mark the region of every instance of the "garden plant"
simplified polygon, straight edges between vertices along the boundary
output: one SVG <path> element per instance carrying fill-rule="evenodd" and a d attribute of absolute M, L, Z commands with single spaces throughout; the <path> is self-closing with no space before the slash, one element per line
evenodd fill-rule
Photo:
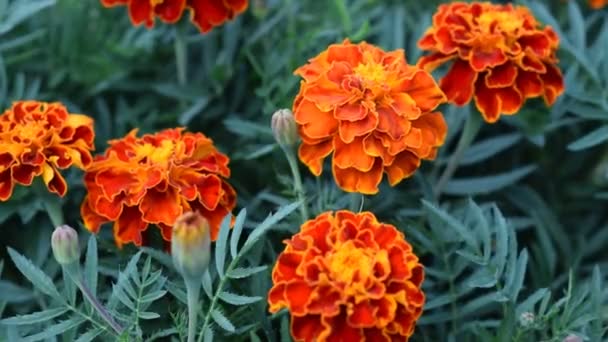
<path fill-rule="evenodd" d="M 381 0 L 0 0 L 0 341 L 331 341 L 482 341 L 545 342 L 608 341 L 608 0 L 437 1 Z"/>

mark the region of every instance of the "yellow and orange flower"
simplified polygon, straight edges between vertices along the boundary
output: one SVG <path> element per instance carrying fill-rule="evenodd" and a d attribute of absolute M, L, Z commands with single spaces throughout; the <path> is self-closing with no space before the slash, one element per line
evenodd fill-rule
<path fill-rule="evenodd" d="M 171 241 L 171 228 L 177 218 L 184 212 L 197 211 L 208 220 L 211 228 L 211 240 L 216 239 L 221 221 L 236 205 L 236 192 L 225 180 L 230 174 L 228 157 L 216 150 L 212 141 L 201 133 L 184 132 L 180 127 L 137 137 L 137 130 L 132 131 L 122 139 L 109 141 L 110 146 L 104 155 L 96 156 L 93 162 L 86 170 L 85 183 L 88 193 L 81 207 L 81 212 L 86 228 L 97 233 L 104 222 L 113 222 L 115 241 L 119 247 L 128 242 L 139 246 L 143 245 L 142 234 L 152 223 L 158 226 L 165 241 Z"/>
<path fill-rule="evenodd" d="M 58 170 L 74 166 L 83 169 L 92 162 L 91 152 L 94 148 L 94 140 L 93 121 L 90 117 L 79 114 L 70 114 L 61 103 L 50 103 L 34 101 L 17 101 L 0 116 L 0 201 L 7 201 L 11 196 L 16 183 L 29 186 L 37 176 L 41 176 L 49 191 L 64 196 L 67 191 L 67 184 Z"/>
<path fill-rule="evenodd" d="M 421 287 L 424 277 L 423 267 L 402 234 L 392 225 L 379 223 L 372 213 L 366 212 L 357 214 L 347 211 L 339 211 L 335 213 L 327 212 L 303 224 L 300 232 L 287 241 L 285 250 L 280 254 L 272 273 L 273 286 L 268 293 L 269 310 L 274 313 L 286 307 L 291 315 L 291 334 L 296 341 L 406 341 L 413 333 L 416 321 L 421 315 L 425 299 Z"/>
<path fill-rule="evenodd" d="M 455 60 L 446 75 L 441 79 L 440 84 L 449 101 L 457 105 L 466 105 L 473 97 L 477 107 L 486 121 L 490 123 L 496 122 L 502 114 L 509 115 L 516 114 L 528 98 L 543 97 L 546 104 L 551 105 L 564 90 L 563 77 L 557 65 L 556 52 L 560 41 L 556 33 L 550 26 L 542 28 L 527 8 L 522 6 L 492 4 L 488 2 L 475 2 L 471 3 L 456 2 L 441 5 L 433 18 L 433 23 L 418 43 L 421 49 L 431 51 L 431 54 L 421 58 L 418 64 L 429 71 L 451 60 Z"/>
<path fill-rule="evenodd" d="M 385 172 L 388 176 L 389 184 L 393 186 L 414 173 L 423 159 L 434 159 L 438 148 L 443 144 L 448 129 L 441 113 L 432 111 L 445 100 L 445 96 L 429 73 L 416 66 L 408 65 L 403 50 L 387 52 L 365 42 L 353 44 L 346 40 L 342 43 L 330 45 L 326 50 L 295 71 L 303 79 L 299 93 L 294 101 L 293 110 L 302 142 L 299 149 L 299 157 L 315 176 L 321 175 L 323 160 L 332 153 L 332 171 L 338 186 L 346 191 L 375 194 Z"/>
<path fill-rule="evenodd" d="M 599 9 L 607 5 L 608 5 L 608 0 L 589 0 L 589 6 L 594 9 Z"/>
<path fill-rule="evenodd" d="M 198 27 L 201 32 L 209 32 L 214 26 L 219 26 L 243 12 L 248 6 L 248 0 L 101 0 L 102 5 L 106 7 L 111 7 L 125 4 L 128 8 L 129 16 L 133 25 L 145 24 L 145 26 L 149 28 L 153 27 L 156 16 L 162 21 L 166 23 L 174 23 L 180 20 L 185 10 L 188 9 L 191 11 L 191 20 L 194 25 Z"/>

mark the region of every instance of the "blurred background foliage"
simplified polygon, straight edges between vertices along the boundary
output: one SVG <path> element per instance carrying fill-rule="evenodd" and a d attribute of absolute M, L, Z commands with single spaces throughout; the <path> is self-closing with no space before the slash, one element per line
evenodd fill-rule
<path fill-rule="evenodd" d="M 514 2 L 529 6 L 541 22 L 552 25 L 561 37 L 560 64 L 566 80 L 566 92 L 551 109 L 539 101 L 527 103 L 523 112 L 482 128 L 439 202 L 433 196 L 433 187 L 457 140 L 469 108 L 441 107 L 449 124 L 449 136 L 436 161 L 424 163 L 417 175 L 393 188 L 383 184 L 380 195 L 363 198 L 342 193 L 334 185 L 328 168 L 317 180 L 302 166 L 306 191 L 313 214 L 332 209 L 372 210 L 379 218 L 402 228 L 427 267 L 426 292 L 429 305 L 413 340 L 435 341 L 498 340 L 560 340 L 573 331 L 598 341 L 606 338 L 608 322 L 608 287 L 604 286 L 608 272 L 608 94 L 608 10 L 591 11 L 583 1 L 545 1 L 523 0 Z M 124 6 L 105 10 L 96 0 L 0 0 L 0 108 L 8 108 L 13 100 L 32 99 L 64 102 L 71 112 L 86 113 L 95 119 L 97 153 L 103 153 L 107 140 L 121 137 L 135 127 L 142 133 L 178 126 L 206 133 L 231 160 L 231 183 L 238 189 L 238 208 L 247 208 L 246 231 L 262 220 L 271 210 L 294 201 L 288 165 L 270 132 L 270 117 L 276 109 L 290 108 L 300 83 L 293 70 L 334 42 L 367 40 L 387 50 L 405 49 L 408 62 L 413 65 L 421 54 L 415 44 L 430 23 L 438 1 L 354 0 L 303 1 L 299 0 L 251 0 L 247 13 L 203 36 L 186 21 L 171 26 L 157 22 L 153 30 L 131 26 Z M 6 245 L 17 249 L 53 277 L 60 269 L 49 257 L 49 239 L 52 228 L 42 209 L 43 196 L 32 189 L 19 188 L 10 202 L 0 204 L 0 258 L 5 259 L 0 286 L 0 315 L 24 313 L 42 305 L 39 293 L 29 289 L 7 258 Z M 275 227 L 264 243 L 265 250 L 253 250 L 248 257 L 256 265 L 272 265 L 282 247 L 280 241 L 296 232 L 301 219 L 295 214 Z M 125 265 L 135 248 L 114 249 L 109 227 L 99 236 L 100 268 L 108 288 L 115 279 L 118 265 Z M 69 194 L 61 202 L 69 223 L 80 228 L 79 206 L 84 194 L 80 171 L 68 171 Z M 286 316 L 265 318 L 255 335 L 262 340 L 277 340 L 286 337 Z M 268 271 L 245 283 L 262 297 L 270 284 Z M 497 265 L 496 243 L 508 243 L 513 268 Z M 248 309 L 254 311 L 248 322 L 258 329 L 251 317 L 267 317 L 264 300 Z M 489 237 L 478 247 L 488 249 L 476 260 L 473 246 L 463 242 Z M 531 325 L 520 321 L 522 312 L 535 312 L 538 318 Z M 171 326 L 173 320 L 164 312 L 161 326 Z M 459 227 L 462 241 L 449 232 Z M 473 275 L 479 279 L 472 287 L 466 284 Z"/>

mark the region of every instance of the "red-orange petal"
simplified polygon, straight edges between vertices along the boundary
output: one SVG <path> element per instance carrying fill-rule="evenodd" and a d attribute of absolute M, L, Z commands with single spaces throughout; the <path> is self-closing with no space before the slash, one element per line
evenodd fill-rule
<path fill-rule="evenodd" d="M 477 79 L 478 75 L 470 66 L 466 61 L 457 60 L 451 67 L 447 74 L 441 79 L 440 84 L 441 89 L 444 91 L 449 101 L 454 103 L 457 105 L 462 106 L 468 103 L 473 96 L 475 90 L 474 86 Z"/>

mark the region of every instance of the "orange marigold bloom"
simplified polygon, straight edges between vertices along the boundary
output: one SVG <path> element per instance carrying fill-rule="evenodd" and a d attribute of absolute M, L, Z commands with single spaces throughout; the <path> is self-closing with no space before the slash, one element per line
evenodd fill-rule
<path fill-rule="evenodd" d="M 165 130 L 155 134 L 146 134 L 140 138 L 136 137 L 137 130 L 133 130 L 122 139 L 109 141 L 110 146 L 104 155 L 96 156 L 92 164 L 85 171 L 85 185 L 88 192 L 81 207 L 81 212 L 86 228 L 97 234 L 102 223 L 113 221 L 114 236 L 118 246 L 127 243 L 133 243 L 138 246 L 142 245 L 142 233 L 151 223 L 158 226 L 165 241 L 171 241 L 171 228 L 175 221 L 183 212 L 198 211 L 208 220 L 211 228 L 211 240 L 216 239 L 221 221 L 236 205 L 236 192 L 224 179 L 230 176 L 227 156 L 217 151 L 213 144 L 212 140 L 200 133 L 183 132 L 181 128 Z"/>
<path fill-rule="evenodd" d="M 467 104 L 474 97 L 476 105 L 485 120 L 490 123 L 496 122 L 501 114 L 512 115 L 519 111 L 526 99 L 542 96 L 547 105 L 551 105 L 564 90 L 563 77 L 557 66 L 556 52 L 559 42 L 559 38 L 553 29 L 547 26 L 542 29 L 529 10 L 522 6 L 492 4 L 488 2 L 475 2 L 471 3 L 456 2 L 441 5 L 433 18 L 433 25 L 418 42 L 420 49 L 432 51 L 430 55 L 422 57 L 418 64 L 430 71 L 447 61 L 455 59 L 450 69 L 440 82 L 441 87 L 451 102 L 461 106 Z"/>
<path fill-rule="evenodd" d="M 286 307 L 291 313 L 291 334 L 296 341 L 407 341 L 414 331 L 415 323 L 422 313 L 425 297 L 420 287 L 424 277 L 423 267 L 402 234 L 392 225 L 379 223 L 372 213 L 366 212 L 356 214 L 349 211 L 339 211 L 335 214 L 327 212 L 303 224 L 300 232 L 287 241 L 285 250 L 280 254 L 272 273 L 273 286 L 268 293 L 269 310 L 274 313 Z"/>
<path fill-rule="evenodd" d="M 608 5 L 608 0 L 589 0 L 589 6 L 594 9 L 599 9 L 607 5 Z"/>
<path fill-rule="evenodd" d="M 101 0 L 102 5 L 106 7 L 111 7 L 125 4 L 128 8 L 129 16 L 133 25 L 139 25 L 143 23 L 146 27 L 151 28 L 154 24 L 155 17 L 160 18 L 163 22 L 170 23 L 174 23 L 180 20 L 185 9 L 190 9 L 191 13 L 191 21 L 198 27 L 201 32 L 209 32 L 213 27 L 221 25 L 226 21 L 231 19 L 245 10 L 248 5 L 248 0 Z"/>
<path fill-rule="evenodd" d="M 67 191 L 67 184 L 57 169 L 65 169 L 73 165 L 83 170 L 92 160 L 91 152 L 94 142 L 93 119 L 85 115 L 68 113 L 67 109 L 60 103 L 50 103 L 34 101 L 19 101 L 14 104 L 0 116 L 0 201 L 6 201 L 11 197 L 15 183 L 30 186 L 33 181 L 34 177 L 41 176 L 49 191 L 64 196 Z"/>
<path fill-rule="evenodd" d="M 299 158 L 316 177 L 321 174 L 323 160 L 333 152 L 332 161 L 333 174 L 338 186 L 346 191 L 373 194 L 377 192 L 384 172 L 388 177 L 389 183 L 393 186 L 414 173 L 419 166 L 422 159 L 435 159 L 437 148 L 443 144 L 448 128 L 441 113 L 432 111 L 445 100 L 445 96 L 429 73 L 416 66 L 407 65 L 403 49 L 387 52 L 367 43 L 352 44 L 347 39 L 341 44 L 334 44 L 294 72 L 304 79 L 293 106 L 295 118 L 302 141 L 299 150 Z"/>

